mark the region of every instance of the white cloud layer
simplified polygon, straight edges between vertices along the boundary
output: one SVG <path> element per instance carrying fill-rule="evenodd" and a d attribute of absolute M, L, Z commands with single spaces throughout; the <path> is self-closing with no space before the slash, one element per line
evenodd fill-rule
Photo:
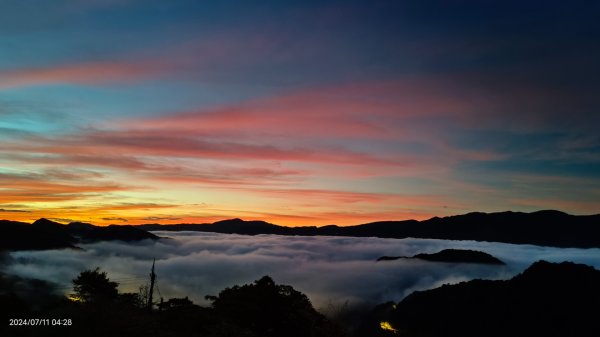
<path fill-rule="evenodd" d="M 171 239 L 133 243 L 117 242 L 102 242 L 83 246 L 84 250 L 65 250 L 13 252 L 3 271 L 13 274 L 56 282 L 65 293 L 69 292 L 71 281 L 82 270 L 98 266 L 107 272 L 110 278 L 120 283 L 120 291 L 136 291 L 139 286 L 147 282 L 152 259 L 156 257 L 156 269 L 160 294 L 165 298 L 188 296 L 197 303 L 205 305 L 204 295 L 215 295 L 225 287 L 249 283 L 265 275 L 270 275 L 277 283 L 288 284 L 307 294 L 317 308 L 325 308 L 331 305 L 337 306 L 347 301 L 351 305 L 369 305 L 390 301 L 398 301 L 413 291 L 432 288 L 447 283 L 454 283 L 475 278 L 499 279 L 512 277 L 533 262 L 542 259 L 555 262 L 568 261 L 588 264 L 600 269 L 600 249 L 569 249 L 470 241 L 451 241 L 420 239 L 397 239 L 330 237 L 292 237 L 268 235 L 249 236 L 190 232 L 154 232 Z M 416 260 L 374 261 L 381 256 L 409 256 L 419 253 L 432 253 L 446 248 L 474 249 L 487 252 L 506 262 L 506 266 L 437 263 Z"/>

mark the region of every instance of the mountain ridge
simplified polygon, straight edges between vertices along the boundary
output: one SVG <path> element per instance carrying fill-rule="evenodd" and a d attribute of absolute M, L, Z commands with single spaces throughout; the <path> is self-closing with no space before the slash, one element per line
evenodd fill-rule
<path fill-rule="evenodd" d="M 44 218 L 41 218 L 30 224 L 23 222 L 4 220 L 0 220 L 0 251 L 7 250 L 36 250 L 70 248 L 73 249 L 78 249 L 77 244 L 104 241 L 118 240 L 125 241 L 136 241 L 146 239 L 157 240 L 158 236 L 136 227 L 128 225 L 126 226 L 120 226 L 112 225 L 104 227 L 83 223 L 74 222 L 66 225 Z"/>
<path fill-rule="evenodd" d="M 375 262 L 388 261 L 392 261 L 400 259 L 416 259 L 433 262 L 458 263 L 473 263 L 495 265 L 505 265 L 505 263 L 497 258 L 487 253 L 480 251 L 465 249 L 444 249 L 435 253 L 421 253 L 411 256 L 383 256 L 378 258 Z"/>
<path fill-rule="evenodd" d="M 435 217 L 425 220 L 404 220 L 380 221 L 348 226 L 327 225 L 320 227 L 315 226 L 287 227 L 260 220 L 247 221 L 237 218 L 222 220 L 213 223 L 193 224 L 152 224 L 96 226 L 87 223 L 73 222 L 65 225 L 43 218 L 37 220 L 32 224 L 7 220 L 0 220 L 0 231 L 20 226 L 32 226 L 40 231 L 54 231 L 56 236 L 65 231 L 71 236 L 84 242 L 115 239 L 134 240 L 141 238 L 158 238 L 142 234 L 151 231 L 188 231 L 211 232 L 229 234 L 256 235 L 264 234 L 279 235 L 370 237 L 403 239 L 408 238 L 437 239 L 444 240 L 465 240 L 510 243 L 515 244 L 530 244 L 543 246 L 583 248 L 600 248 L 600 214 L 590 215 L 574 215 L 554 210 L 543 210 L 529 213 L 508 211 L 491 213 L 476 212 L 442 217 Z M 64 237 L 56 237 L 59 246 L 67 247 L 73 243 Z M 0 249 L 7 244 L 7 238 L 0 241 Z M 53 246 L 42 242 L 40 246 Z"/>
<path fill-rule="evenodd" d="M 252 235 L 263 234 L 318 236 L 336 236 L 398 238 L 420 238 L 450 240 L 467 240 L 539 245 L 544 246 L 585 248 L 600 248 L 600 214 L 592 215 L 574 215 L 554 210 L 544 210 L 530 213 L 509 211 L 492 213 L 475 212 L 444 217 L 435 217 L 425 220 L 380 221 L 348 226 L 329 225 L 325 226 L 285 227 L 258 220 L 248 221 L 237 219 L 222 220 L 211 224 L 178 224 L 168 225 L 152 224 L 138 225 L 136 226 L 149 231 L 164 230 L 182 231 L 182 230 Z"/>

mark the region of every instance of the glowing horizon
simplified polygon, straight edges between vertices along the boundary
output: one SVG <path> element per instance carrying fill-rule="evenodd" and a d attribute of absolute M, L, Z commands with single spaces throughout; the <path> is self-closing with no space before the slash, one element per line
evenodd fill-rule
<path fill-rule="evenodd" d="M 351 225 L 382 220 L 422 219 L 472 212 L 559 210 L 574 214 L 600 214 L 600 156 L 598 79 L 600 52 L 593 33 L 599 31 L 593 4 L 548 5 L 543 9 L 530 4 L 487 6 L 476 2 L 456 4 L 436 1 L 423 5 L 392 1 L 345 1 L 266 3 L 261 5 L 235 1 L 224 4 L 204 4 L 193 1 L 93 1 L 62 0 L 30 6 L 16 2 L 0 5 L 0 42 L 8 47 L 0 57 L 0 218 L 30 222 L 42 217 L 99 224 L 198 223 L 234 218 L 261 220 L 287 226 Z"/>

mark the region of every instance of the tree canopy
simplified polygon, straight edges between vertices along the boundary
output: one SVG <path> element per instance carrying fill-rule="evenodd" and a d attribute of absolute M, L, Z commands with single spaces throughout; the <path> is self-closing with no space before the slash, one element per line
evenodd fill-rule
<path fill-rule="evenodd" d="M 87 302 L 97 302 L 101 301 L 112 300 L 118 297 L 118 283 L 109 280 L 107 276 L 106 272 L 101 272 L 99 266 L 93 270 L 86 270 L 80 273 L 76 278 L 72 280 L 74 292 L 71 296 L 72 299 L 76 301 Z"/>
<path fill-rule="evenodd" d="M 236 333 L 246 336 L 259 336 L 263 337 L 276 336 L 336 336 L 341 334 L 324 316 L 315 310 L 307 296 L 287 285 L 277 285 L 269 276 L 265 276 L 251 284 L 227 288 L 220 292 L 218 296 L 206 296 L 212 302 L 212 306 L 217 314 L 229 328 L 236 327 L 240 328 Z"/>

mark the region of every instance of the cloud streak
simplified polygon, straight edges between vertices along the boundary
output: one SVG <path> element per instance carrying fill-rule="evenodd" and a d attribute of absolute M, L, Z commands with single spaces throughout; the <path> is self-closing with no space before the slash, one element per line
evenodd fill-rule
<path fill-rule="evenodd" d="M 16 174 L 4 173 L 0 173 L 0 182 L 2 185 L 2 190 L 0 190 L 0 203 L 7 203 L 27 201 L 55 201 L 70 200 L 84 198 L 89 195 L 125 190 L 126 187 L 112 183 L 93 183 L 77 184 L 73 181 L 80 181 L 82 177 L 69 175 L 68 182 L 57 181 L 52 179 L 52 171 L 48 176 L 36 173 L 28 174 L 20 173 Z"/>
<path fill-rule="evenodd" d="M 106 83 L 130 82 L 147 78 L 158 73 L 157 65 L 152 66 L 143 64 L 143 62 L 138 63 L 114 62 L 98 62 L 96 63 L 70 64 L 51 67 L 35 68 L 5 71 L 0 73 L 0 89 L 16 88 L 41 85 L 72 84 L 92 85 Z"/>
<path fill-rule="evenodd" d="M 32 211 L 17 209 L 8 209 L 0 208 L 0 213 L 29 213 Z"/>

